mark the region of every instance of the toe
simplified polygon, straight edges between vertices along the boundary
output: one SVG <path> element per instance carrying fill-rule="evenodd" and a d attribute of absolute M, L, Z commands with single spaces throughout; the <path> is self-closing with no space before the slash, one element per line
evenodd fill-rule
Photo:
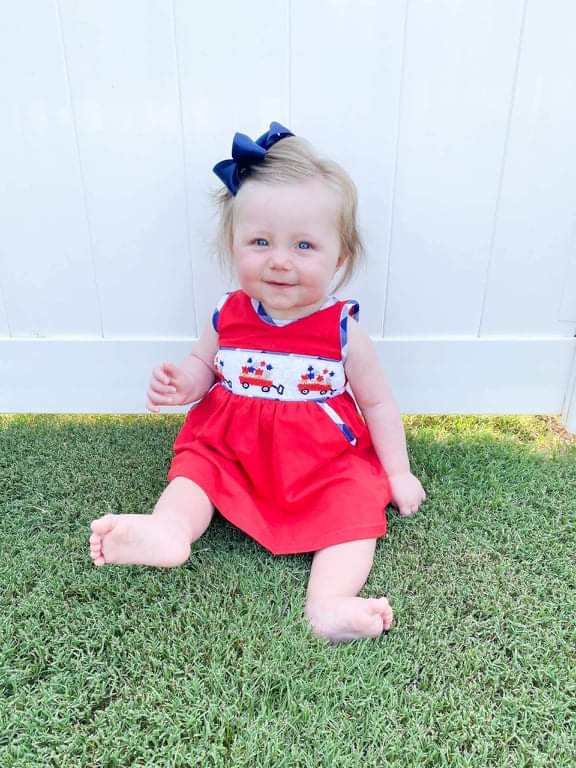
<path fill-rule="evenodd" d="M 89 539 L 89 545 L 90 555 L 93 560 L 102 555 L 102 536 L 93 533 Z"/>
<path fill-rule="evenodd" d="M 90 556 L 95 565 L 101 565 L 105 564 L 105 559 L 101 547 L 90 546 Z"/>
<path fill-rule="evenodd" d="M 374 638 L 380 636 L 384 630 L 383 620 L 380 614 L 374 614 L 367 619 L 364 630 L 365 636 Z"/>
<path fill-rule="evenodd" d="M 393 622 L 393 613 L 387 598 L 379 598 L 377 599 L 373 598 L 369 600 L 371 609 L 375 613 L 379 614 L 381 620 L 385 631 L 389 630 Z"/>
<path fill-rule="evenodd" d="M 115 525 L 117 516 L 113 514 L 108 514 L 95 520 L 91 523 L 91 529 L 94 534 L 101 536 L 105 535 L 111 531 Z"/>

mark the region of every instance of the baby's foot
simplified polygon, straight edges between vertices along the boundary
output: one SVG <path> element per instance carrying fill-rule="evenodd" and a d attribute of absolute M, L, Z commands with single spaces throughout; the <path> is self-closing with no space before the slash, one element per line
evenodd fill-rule
<path fill-rule="evenodd" d="M 123 564 L 146 565 L 161 567 L 173 567 L 183 563 L 189 558 L 190 544 L 183 530 L 172 522 L 158 516 L 129 514 L 120 515 L 108 514 L 91 523 L 90 554 L 96 566 L 107 564 Z"/>
<path fill-rule="evenodd" d="M 316 636 L 336 643 L 365 638 L 376 638 L 391 627 L 393 619 L 393 613 L 387 598 L 332 597 L 318 597 L 308 601 L 306 608 L 306 614 L 312 626 L 313 631 Z"/>

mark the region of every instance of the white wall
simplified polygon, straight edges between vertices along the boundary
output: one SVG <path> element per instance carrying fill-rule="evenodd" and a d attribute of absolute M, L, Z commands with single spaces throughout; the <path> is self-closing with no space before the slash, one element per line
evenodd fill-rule
<path fill-rule="evenodd" d="M 0 6 L 0 411 L 141 412 L 150 367 L 159 360 L 183 357 L 228 281 L 219 272 L 210 245 L 214 222 L 208 193 L 219 185 L 210 167 L 228 155 L 235 130 L 258 136 L 275 118 L 345 165 L 358 183 L 368 262 L 345 292 L 361 300 L 362 320 L 374 338 L 404 412 L 559 412 L 576 431 L 573 363 L 576 347 L 576 48 L 573 44 L 576 5 L 568 0 L 269 0 L 193 2 L 189 0 L 27 0 Z"/>

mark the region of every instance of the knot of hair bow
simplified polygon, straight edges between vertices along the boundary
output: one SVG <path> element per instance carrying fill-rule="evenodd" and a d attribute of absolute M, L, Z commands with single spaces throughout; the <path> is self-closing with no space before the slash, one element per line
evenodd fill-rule
<path fill-rule="evenodd" d="M 236 133 L 233 140 L 232 151 L 232 159 L 221 161 L 214 166 L 213 170 L 230 191 L 232 195 L 236 195 L 243 177 L 247 174 L 250 167 L 263 161 L 269 148 L 282 139 L 294 135 L 287 128 L 276 122 L 272 122 L 268 131 L 255 141 L 243 133 Z"/>

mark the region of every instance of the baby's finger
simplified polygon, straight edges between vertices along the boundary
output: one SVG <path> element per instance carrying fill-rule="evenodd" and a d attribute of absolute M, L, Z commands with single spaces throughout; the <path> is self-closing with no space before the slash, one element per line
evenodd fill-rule
<path fill-rule="evenodd" d="M 410 513 L 409 512 L 409 508 L 405 502 L 403 501 L 397 500 L 396 506 L 397 506 L 398 511 L 401 516 L 405 516 Z"/>
<path fill-rule="evenodd" d="M 170 384 L 170 373 L 165 369 L 171 364 L 165 363 L 154 369 L 152 376 L 156 379 L 162 383 L 166 384 Z"/>
<path fill-rule="evenodd" d="M 157 414 L 160 410 L 160 408 L 153 404 L 149 398 L 147 398 L 146 405 L 147 409 L 152 412 Z"/>
<path fill-rule="evenodd" d="M 174 405 L 176 401 L 176 397 L 173 395 L 164 394 L 160 394 L 149 389 L 147 393 L 148 400 L 152 405 L 157 406 L 165 406 Z"/>
<path fill-rule="evenodd" d="M 162 383 L 156 379 L 152 379 L 149 386 L 149 389 L 154 392 L 160 394 L 168 394 L 175 393 L 177 390 L 175 386 L 171 384 L 166 384 Z"/>
<path fill-rule="evenodd" d="M 410 516 L 416 513 L 419 507 L 419 503 L 405 503 L 399 508 L 400 516 Z"/>
<path fill-rule="evenodd" d="M 179 367 L 172 363 L 165 363 L 161 366 L 164 375 L 168 378 L 168 382 L 177 377 L 180 371 Z"/>

